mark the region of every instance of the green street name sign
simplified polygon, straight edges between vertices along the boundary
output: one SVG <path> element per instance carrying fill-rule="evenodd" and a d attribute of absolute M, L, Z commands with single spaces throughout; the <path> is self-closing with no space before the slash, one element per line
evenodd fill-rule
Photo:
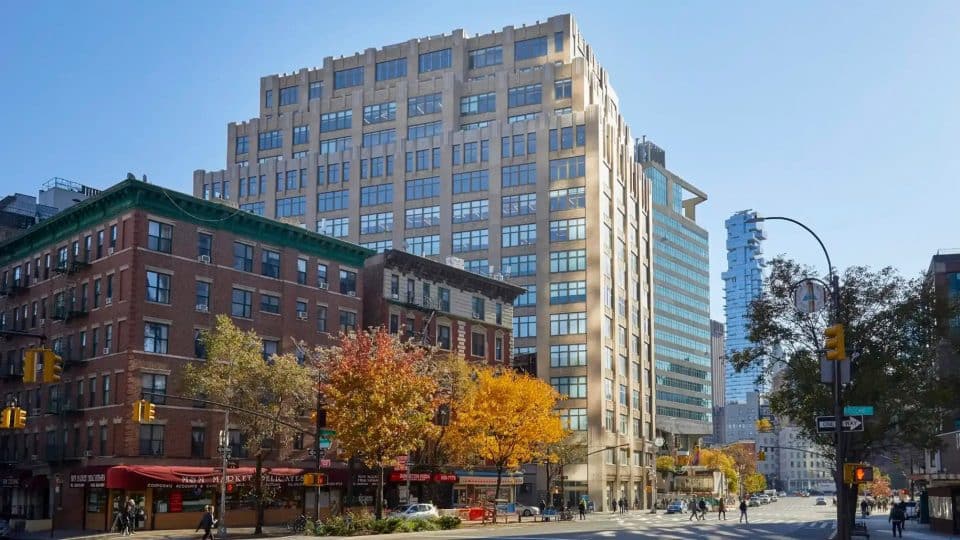
<path fill-rule="evenodd" d="M 843 415 L 855 415 L 870 416 L 874 415 L 874 406 L 845 406 L 843 410 Z"/>

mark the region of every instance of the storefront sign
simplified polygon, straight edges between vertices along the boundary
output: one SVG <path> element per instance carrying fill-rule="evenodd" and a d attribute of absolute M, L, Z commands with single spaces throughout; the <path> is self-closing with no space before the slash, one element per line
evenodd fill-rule
<path fill-rule="evenodd" d="M 363 486 L 370 486 L 377 485 L 379 480 L 377 475 L 373 474 L 355 474 L 354 485 Z"/>
<path fill-rule="evenodd" d="M 405 482 L 409 479 L 412 482 L 429 482 L 432 476 L 428 473 L 411 473 L 396 471 L 390 473 L 389 478 L 389 482 Z"/>
<path fill-rule="evenodd" d="M 168 512 L 174 513 L 178 513 L 183 511 L 183 496 L 182 492 L 178 491 L 172 491 L 169 496 Z"/>
<path fill-rule="evenodd" d="M 203 467 L 141 466 L 129 466 L 121 465 L 112 467 L 106 472 L 106 486 L 114 489 L 159 488 L 170 488 L 187 489 L 203 486 L 219 485 L 223 479 L 229 484 L 251 483 L 255 476 L 253 468 L 247 467 L 227 470 L 226 476 L 221 468 Z M 266 484 L 295 486 L 302 485 L 304 469 L 265 468 L 262 473 L 263 480 Z M 100 473 L 100 485 L 102 488 L 104 474 Z"/>
<path fill-rule="evenodd" d="M 433 482 L 448 482 L 453 483 L 457 482 L 458 478 L 456 474 L 446 473 L 433 473 Z"/>
<path fill-rule="evenodd" d="M 497 483 L 497 476 L 479 476 L 459 475 L 457 483 L 461 485 L 476 485 L 495 486 Z M 503 476 L 500 480 L 500 486 L 514 486 L 523 484 L 523 476 Z"/>
<path fill-rule="evenodd" d="M 106 472 L 100 472 L 98 473 L 71 473 L 69 476 L 69 487 L 74 488 L 82 488 L 86 487 L 95 488 L 102 488 L 105 486 Z"/>

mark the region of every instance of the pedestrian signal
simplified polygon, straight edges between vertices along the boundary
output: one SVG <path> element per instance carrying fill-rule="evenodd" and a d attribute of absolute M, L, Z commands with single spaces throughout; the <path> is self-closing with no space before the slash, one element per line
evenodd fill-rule
<path fill-rule="evenodd" d="M 867 466 L 856 466 L 853 471 L 853 478 L 855 483 L 864 483 L 873 481 L 873 467 Z"/>

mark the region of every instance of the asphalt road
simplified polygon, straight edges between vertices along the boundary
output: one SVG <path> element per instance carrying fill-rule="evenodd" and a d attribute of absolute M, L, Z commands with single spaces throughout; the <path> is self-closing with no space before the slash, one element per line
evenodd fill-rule
<path fill-rule="evenodd" d="M 715 512 L 707 514 L 707 519 L 700 521 L 689 521 L 689 514 L 666 515 L 661 510 L 655 515 L 637 511 L 625 514 L 593 513 L 584 521 L 499 525 L 495 528 L 470 528 L 434 533 L 413 533 L 412 536 L 447 540 L 499 538 L 517 540 L 618 540 L 659 539 L 669 540 L 708 539 L 726 540 L 735 539 L 755 540 L 764 539 L 826 539 L 834 528 L 835 507 L 831 506 L 815 506 L 815 498 L 786 497 L 770 504 L 752 508 L 748 512 L 749 524 L 738 522 L 739 510 L 728 511 L 727 521 L 718 520 Z"/>

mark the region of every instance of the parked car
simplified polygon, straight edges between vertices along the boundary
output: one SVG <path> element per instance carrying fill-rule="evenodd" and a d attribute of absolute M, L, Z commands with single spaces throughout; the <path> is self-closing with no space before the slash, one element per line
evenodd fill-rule
<path fill-rule="evenodd" d="M 675 500 L 668 504 L 666 511 L 667 514 L 682 513 L 685 511 L 685 503 L 680 500 Z"/>
<path fill-rule="evenodd" d="M 762 504 L 769 504 L 771 501 L 771 497 L 765 494 L 762 494 L 758 496 L 759 502 Z"/>
<path fill-rule="evenodd" d="M 787 493 L 784 491 L 780 491 L 778 494 L 778 496 L 782 498 L 787 496 Z"/>
<path fill-rule="evenodd" d="M 753 507 L 759 507 L 761 504 L 759 497 L 755 496 L 753 496 L 749 498 L 748 502 L 748 506 Z"/>
<path fill-rule="evenodd" d="M 535 506 L 531 506 L 520 504 L 516 504 L 516 512 L 521 515 L 525 517 L 536 516 L 540 515 L 540 511 L 539 507 Z"/>
<path fill-rule="evenodd" d="M 823 505 L 827 505 L 827 503 L 824 497 L 817 497 L 815 503 L 815 505 L 819 506 Z"/>
<path fill-rule="evenodd" d="M 405 519 L 415 519 L 419 518 L 424 519 L 435 518 L 440 517 L 436 507 L 432 504 L 422 503 L 412 504 L 404 508 L 400 508 L 389 517 L 397 517 Z"/>

